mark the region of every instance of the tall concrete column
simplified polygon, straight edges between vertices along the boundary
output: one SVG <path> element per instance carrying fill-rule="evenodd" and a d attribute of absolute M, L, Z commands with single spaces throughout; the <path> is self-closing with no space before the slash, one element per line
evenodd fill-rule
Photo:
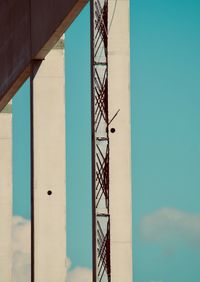
<path fill-rule="evenodd" d="M 11 282 L 12 254 L 12 243 L 11 239 L 12 217 L 12 121 L 11 104 L 8 104 L 0 114 L 0 281 Z"/>
<path fill-rule="evenodd" d="M 113 282 L 122 282 L 120 281 L 132 282 L 132 215 L 131 192 L 131 161 L 130 124 L 130 51 L 129 12 L 129 0 L 109 0 L 108 5 L 109 18 L 107 23 L 110 23 L 108 37 L 108 96 L 109 120 L 113 120 L 112 119 L 118 111 L 117 115 L 110 124 L 110 198 L 111 242 L 111 278 Z"/>
<path fill-rule="evenodd" d="M 34 282 L 65 282 L 66 270 L 66 176 L 66 166 L 65 161 L 66 157 L 65 150 L 65 83 L 64 60 L 64 39 L 60 40 L 47 56 L 40 66 L 32 82 L 33 104 L 33 137 L 34 173 L 33 177 L 34 181 L 34 209 L 33 213 L 34 219 Z"/>

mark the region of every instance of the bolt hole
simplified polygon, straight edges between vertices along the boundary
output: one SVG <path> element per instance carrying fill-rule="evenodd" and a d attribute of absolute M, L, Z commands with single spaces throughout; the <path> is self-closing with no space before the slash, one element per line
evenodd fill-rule
<path fill-rule="evenodd" d="M 50 190 L 48 190 L 47 193 L 49 196 L 52 195 L 52 191 Z"/>
<path fill-rule="evenodd" d="M 111 133 L 115 133 L 116 129 L 115 131 L 115 128 L 111 128 L 110 132 L 111 130 Z"/>

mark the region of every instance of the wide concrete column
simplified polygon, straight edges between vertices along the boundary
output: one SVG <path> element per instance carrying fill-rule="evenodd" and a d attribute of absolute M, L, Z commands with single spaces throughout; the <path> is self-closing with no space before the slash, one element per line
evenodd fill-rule
<path fill-rule="evenodd" d="M 0 114 L 0 281 L 12 282 L 11 276 L 12 262 L 12 243 L 11 239 L 12 219 L 12 121 L 11 104 L 8 104 Z"/>
<path fill-rule="evenodd" d="M 108 90 L 109 120 L 111 120 L 119 109 L 119 112 L 110 125 L 110 201 L 111 231 L 111 276 L 113 282 L 122 282 L 120 281 L 132 282 L 132 215 L 131 192 L 131 161 L 130 122 L 130 51 L 129 12 L 129 0 L 108 0 L 109 22 L 110 24 L 108 36 Z"/>
<path fill-rule="evenodd" d="M 34 220 L 34 282 L 65 282 L 66 270 L 66 180 L 65 127 L 65 83 L 64 60 L 64 39 L 60 40 L 47 56 L 40 66 L 32 82 L 33 100 L 33 137 L 34 173 L 33 177 L 34 181 L 34 190 L 33 199 L 34 209 L 33 214 Z"/>

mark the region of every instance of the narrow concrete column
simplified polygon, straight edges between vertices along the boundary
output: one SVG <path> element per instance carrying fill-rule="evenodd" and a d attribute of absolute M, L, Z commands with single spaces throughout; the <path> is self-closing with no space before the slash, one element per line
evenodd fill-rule
<path fill-rule="evenodd" d="M 0 114 L 0 281 L 11 282 L 11 278 L 12 260 L 12 243 L 11 239 L 12 217 L 12 117 L 11 104 L 8 104 Z"/>
<path fill-rule="evenodd" d="M 33 125 L 34 129 L 33 133 L 34 137 L 33 149 L 34 155 L 34 249 L 34 282 L 65 282 L 66 270 L 66 180 L 65 127 L 65 94 L 64 49 L 64 40 L 60 39 L 56 46 L 53 48 L 41 65 L 32 82 L 33 100 Z"/>
<path fill-rule="evenodd" d="M 110 145 L 110 205 L 111 227 L 111 273 L 112 281 L 117 282 L 125 281 L 132 282 L 132 215 L 131 192 L 131 153 L 130 130 L 130 66 L 129 13 L 129 0 L 110 0 L 108 3 L 109 18 L 108 51 L 108 89 L 109 121 L 115 116 L 109 127 Z"/>

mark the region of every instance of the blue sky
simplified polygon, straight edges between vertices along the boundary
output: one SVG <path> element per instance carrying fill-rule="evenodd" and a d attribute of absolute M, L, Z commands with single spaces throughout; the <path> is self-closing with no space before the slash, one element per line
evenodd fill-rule
<path fill-rule="evenodd" d="M 132 54 L 131 58 L 132 72 L 132 122 L 133 130 L 132 134 L 133 156 L 133 210 L 134 226 L 133 230 L 134 242 L 134 273 L 136 282 L 162 281 L 167 282 L 178 282 L 199 281 L 200 277 L 199 263 L 200 253 L 199 244 L 193 238 L 194 244 L 190 242 L 191 238 L 199 235 L 199 220 L 198 215 L 200 211 L 199 198 L 200 194 L 199 190 L 200 184 L 199 172 L 200 164 L 200 138 L 199 107 L 200 101 L 199 72 L 200 58 L 199 54 L 200 40 L 199 28 L 200 24 L 200 1 L 156 0 L 132 1 L 131 36 L 132 34 L 131 46 Z M 166 236 L 162 235 L 164 229 Z"/>
<path fill-rule="evenodd" d="M 133 228 L 134 282 L 184 282 L 200 280 L 199 260 L 200 254 L 200 216 L 199 193 L 200 181 L 199 175 L 200 167 L 200 134 L 199 111 L 200 97 L 199 93 L 200 39 L 199 27 L 200 23 L 200 1 L 158 0 L 131 0 L 131 66 L 132 132 L 133 186 Z M 80 266 L 91 267 L 91 215 L 90 148 L 90 95 L 89 10 L 87 6 L 79 17 L 72 25 L 66 34 L 66 45 L 67 109 L 67 161 L 68 227 L 68 254 L 74 266 Z M 28 111 L 29 99 L 29 82 L 27 82 L 19 92 L 13 102 L 14 162 L 14 214 L 30 218 L 29 193 L 29 125 Z"/>

